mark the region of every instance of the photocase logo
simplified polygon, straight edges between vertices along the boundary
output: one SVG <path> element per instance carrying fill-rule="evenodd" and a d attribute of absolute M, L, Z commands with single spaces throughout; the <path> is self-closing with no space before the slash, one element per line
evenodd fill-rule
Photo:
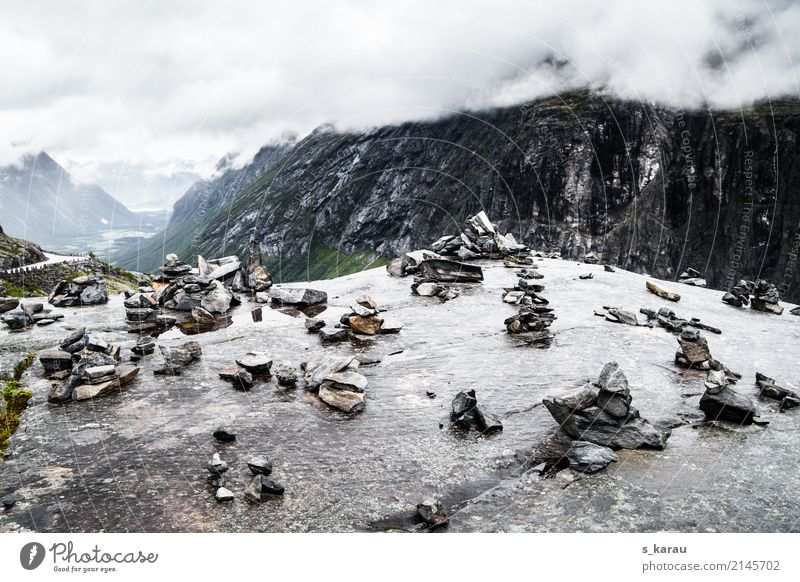
<path fill-rule="evenodd" d="M 23 568 L 27 570 L 33 570 L 40 566 L 45 557 L 45 549 L 43 545 L 37 542 L 30 542 L 23 546 L 20 552 L 20 562 Z"/>

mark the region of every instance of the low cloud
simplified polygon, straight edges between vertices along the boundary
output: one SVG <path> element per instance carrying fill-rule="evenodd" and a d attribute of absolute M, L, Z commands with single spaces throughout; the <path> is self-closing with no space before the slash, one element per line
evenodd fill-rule
<path fill-rule="evenodd" d="M 220 156 L 237 150 L 245 160 L 263 144 L 289 132 L 302 135 L 326 121 L 347 129 L 441 116 L 455 110 L 508 105 L 574 87 L 590 86 L 617 96 L 684 107 L 736 107 L 757 100 L 800 93 L 796 62 L 800 61 L 800 7 L 796 2 L 750 0 L 655 3 L 616 0 L 485 2 L 259 2 L 98 2 L 60 3 L 5 2 L 0 9 L 0 113 L 0 165 L 31 151 L 46 150 L 81 180 L 96 181 L 131 207 L 169 206 L 194 178 L 211 174 Z"/>

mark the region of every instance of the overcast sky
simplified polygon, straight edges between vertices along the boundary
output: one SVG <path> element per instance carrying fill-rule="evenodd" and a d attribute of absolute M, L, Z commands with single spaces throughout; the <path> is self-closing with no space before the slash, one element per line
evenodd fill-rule
<path fill-rule="evenodd" d="M 325 121 L 351 128 L 443 115 L 452 110 L 510 104 L 575 86 L 592 86 L 626 98 L 660 101 L 685 107 L 716 106 L 733 107 L 756 99 L 800 94 L 797 67 L 800 57 L 800 2 L 785 0 L 672 0 L 657 2 L 637 0 L 537 1 L 432 1 L 293 2 L 122 1 L 0 1 L 0 164 L 10 163 L 26 152 L 45 150 L 83 181 L 95 181 L 132 208 L 168 207 L 196 177 L 210 175 L 217 161 L 228 152 L 240 152 L 244 161 L 262 145 L 291 133 L 302 135 Z"/>

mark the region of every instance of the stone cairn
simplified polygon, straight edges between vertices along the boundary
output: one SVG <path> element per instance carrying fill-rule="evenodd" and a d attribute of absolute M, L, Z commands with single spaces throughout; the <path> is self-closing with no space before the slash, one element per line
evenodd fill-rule
<path fill-rule="evenodd" d="M 267 355 L 261 352 L 249 352 L 235 361 L 236 365 L 222 370 L 219 373 L 220 378 L 229 382 L 236 388 L 242 390 L 248 390 L 255 382 L 254 376 L 257 377 L 270 378 L 273 362 Z"/>
<path fill-rule="evenodd" d="M 547 344 L 552 338 L 552 334 L 548 329 L 556 318 L 553 309 L 549 307 L 549 301 L 539 294 L 545 289 L 543 284 L 535 283 L 524 277 L 520 277 L 515 288 L 505 289 L 502 298 L 503 302 L 519 306 L 518 313 L 504 320 L 504 324 L 508 333 L 522 338 L 529 343 L 542 343 Z"/>
<path fill-rule="evenodd" d="M 671 433 L 669 429 L 656 427 L 640 416 L 638 410 L 631 405 L 632 399 L 627 379 L 616 362 L 609 362 L 603 368 L 597 381 L 589 383 L 574 393 L 562 396 L 544 398 L 543 403 L 564 432 L 577 442 L 589 443 L 595 446 L 579 445 L 570 448 L 567 457 L 571 466 L 577 465 L 577 470 L 590 468 L 592 473 L 617 459 L 612 450 L 645 448 L 663 449 Z"/>
<path fill-rule="evenodd" d="M 121 350 L 119 344 L 110 344 L 99 338 L 90 337 L 82 327 L 68 335 L 60 344 L 58 350 L 47 350 L 39 353 L 39 359 L 47 377 L 57 381 L 52 387 L 48 400 L 54 403 L 62 403 L 72 400 L 87 400 L 116 391 L 132 381 L 138 374 L 140 368 L 119 364 Z"/>
<path fill-rule="evenodd" d="M 351 334 L 372 336 L 382 334 L 392 334 L 399 333 L 404 326 L 401 322 L 393 318 L 384 316 L 386 310 L 379 308 L 375 298 L 365 294 L 358 297 L 350 307 L 350 312 L 344 314 L 336 326 L 337 330 L 328 333 L 324 330 L 319 330 L 322 342 L 340 341 L 348 338 Z M 307 322 L 309 329 L 314 328 L 313 323 L 310 328 Z"/>
<path fill-rule="evenodd" d="M 465 229 L 457 235 L 446 235 L 434 242 L 430 248 L 410 252 L 386 265 L 388 272 L 395 276 L 415 275 L 411 293 L 422 296 L 436 297 L 444 302 L 459 297 L 460 291 L 447 284 L 460 283 L 479 283 L 483 281 L 483 273 L 481 267 L 463 262 L 478 259 L 503 259 L 516 266 L 520 264 L 531 264 L 529 249 L 516 241 L 512 234 L 502 235 L 482 210 L 481 212 L 465 220 Z"/>
<path fill-rule="evenodd" d="M 705 278 L 703 278 L 701 273 L 693 268 L 689 267 L 679 275 L 679 282 L 692 286 L 703 287 L 707 287 L 707 282 Z"/>
<path fill-rule="evenodd" d="M 191 312 L 193 309 L 200 308 L 205 312 L 213 314 L 224 314 L 235 301 L 233 294 L 225 285 L 225 281 L 232 281 L 241 267 L 237 257 L 225 257 L 213 263 L 198 255 L 198 266 L 197 273 L 187 264 L 181 262 L 175 253 L 166 256 L 166 263 L 160 269 L 163 275 L 158 282 L 162 284 L 156 289 L 158 304 L 168 309 Z"/>
<path fill-rule="evenodd" d="M 267 457 L 260 455 L 248 458 L 247 466 L 252 479 L 244 492 L 244 498 L 250 503 L 258 503 L 272 496 L 284 494 L 284 487 L 268 478 L 273 469 L 273 464 Z M 229 465 L 221 457 L 219 453 L 214 453 L 207 465 L 208 476 L 207 483 L 214 490 L 216 502 L 223 503 L 233 501 L 235 497 L 234 493 L 225 486 L 226 476 L 229 470 Z M 235 441 L 235 434 L 219 429 L 213 433 L 216 439 L 225 442 Z"/>
<path fill-rule="evenodd" d="M 55 307 L 67 307 L 104 304 L 108 302 L 108 294 L 106 287 L 105 279 L 101 276 L 93 274 L 78 277 L 70 281 L 64 280 L 60 281 L 49 295 L 48 302 Z"/>
<path fill-rule="evenodd" d="M 308 388 L 312 391 L 318 391 L 319 398 L 328 405 L 346 413 L 360 412 L 365 406 L 365 394 L 368 381 L 362 374 L 358 373 L 359 362 L 354 356 L 321 355 L 312 358 L 301 366 L 305 373 L 305 380 Z"/>
<path fill-rule="evenodd" d="M 161 315 L 161 309 L 190 312 L 193 320 L 202 325 L 214 325 L 218 317 L 242 301 L 233 292 L 252 292 L 258 301 L 272 286 L 271 275 L 261 263 L 260 248 L 255 240 L 251 240 L 245 266 L 236 255 L 207 260 L 201 255 L 197 255 L 197 268 L 185 263 L 174 253 L 167 254 L 163 265 L 159 268 L 161 275 L 153 278 L 152 286 L 143 285 L 136 294 L 127 295 L 126 312 L 129 321 L 147 329 L 172 325 L 176 322 L 171 318 Z"/>
<path fill-rule="evenodd" d="M 751 308 L 758 311 L 780 315 L 783 313 L 783 307 L 779 306 L 780 295 L 776 286 L 763 279 L 761 279 L 756 282 L 741 280 L 729 291 L 723 295 L 722 301 L 732 306 L 739 307 L 750 305 Z"/>
<path fill-rule="evenodd" d="M 446 256 L 453 256 L 463 261 L 481 258 L 498 259 L 506 259 L 527 258 L 529 250 L 525 245 L 518 243 L 511 233 L 501 235 L 496 225 L 492 224 L 485 212 L 481 212 L 465 220 L 465 229 L 457 235 L 447 235 L 440 238 L 431 245 L 430 250 Z"/>
<path fill-rule="evenodd" d="M 685 328 L 676 339 L 679 345 L 679 348 L 675 356 L 675 363 L 682 367 L 700 370 L 713 370 L 722 371 L 733 378 L 738 378 L 741 376 L 731 371 L 721 363 L 712 357 L 708 345 L 708 341 L 695 329 Z"/>

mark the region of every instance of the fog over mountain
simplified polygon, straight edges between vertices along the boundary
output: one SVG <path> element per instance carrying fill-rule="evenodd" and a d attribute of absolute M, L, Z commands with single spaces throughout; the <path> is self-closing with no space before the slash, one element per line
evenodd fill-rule
<path fill-rule="evenodd" d="M 130 208 L 168 208 L 198 177 L 211 177 L 218 159 L 231 152 L 240 152 L 237 163 L 244 166 L 261 146 L 290 133 L 301 138 L 323 122 L 358 131 L 381 124 L 437 118 L 455 110 L 504 106 L 582 86 L 634 101 L 654 101 L 675 107 L 702 108 L 707 104 L 728 109 L 757 100 L 798 94 L 800 5 L 781 0 L 640 3 L 620 0 L 563 3 L 554 1 L 403 3 L 198 3 L 161 2 L 149 4 L 96 2 L 80 9 L 70 4 L 49 5 L 19 1 L 4 2 L 0 31 L 0 124 L 4 129 L 0 147 L 0 166 L 17 161 L 21 155 L 47 151 L 79 181 L 95 182 Z"/>

